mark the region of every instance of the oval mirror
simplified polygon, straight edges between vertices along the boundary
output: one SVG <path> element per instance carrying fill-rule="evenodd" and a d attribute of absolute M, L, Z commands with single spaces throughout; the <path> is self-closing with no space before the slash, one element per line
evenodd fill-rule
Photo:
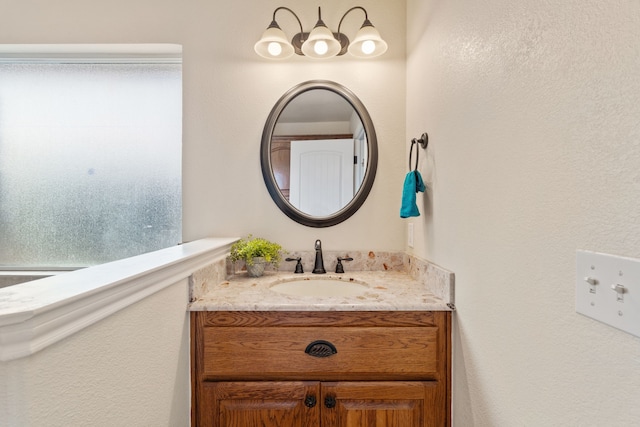
<path fill-rule="evenodd" d="M 301 224 L 313 227 L 328 227 L 344 221 L 354 214 L 365 201 L 373 185 L 377 166 L 377 139 L 371 118 L 361 101 L 348 89 L 338 83 L 321 80 L 315 80 L 299 84 L 284 94 L 274 106 L 265 124 L 261 144 L 261 164 L 264 181 L 273 201 L 287 216 Z"/>

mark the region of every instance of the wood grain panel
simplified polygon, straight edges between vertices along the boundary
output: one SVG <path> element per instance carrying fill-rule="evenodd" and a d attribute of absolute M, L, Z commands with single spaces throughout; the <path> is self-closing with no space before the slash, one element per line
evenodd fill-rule
<path fill-rule="evenodd" d="M 217 311 L 213 312 L 194 312 L 193 314 L 205 317 L 204 326 L 320 326 L 331 327 L 354 326 L 437 326 L 441 324 L 443 312 L 409 312 L 387 311 L 355 312 L 307 312 L 286 312 L 282 311 L 274 312 L 248 312 L 226 311 Z M 438 320 L 434 319 L 438 315 Z"/>
<path fill-rule="evenodd" d="M 418 382 L 404 382 L 400 381 L 388 382 L 379 382 L 342 382 L 322 383 L 322 397 L 323 403 L 327 397 L 335 399 L 336 403 L 335 408 L 322 408 L 322 425 L 337 427 L 399 426 L 406 427 L 425 427 L 425 418 L 430 416 L 425 410 L 425 388 L 428 383 Z"/>
<path fill-rule="evenodd" d="M 204 352 L 203 377 L 207 380 L 217 380 L 241 377 L 248 379 L 334 379 L 338 378 L 367 379 L 373 375 L 379 379 L 438 379 L 438 328 L 418 327 L 343 327 L 339 328 L 307 327 L 218 327 L 206 329 L 204 337 Z M 317 340 L 330 341 L 337 349 L 337 354 L 324 358 L 313 357 L 305 353 L 306 346 Z"/>
<path fill-rule="evenodd" d="M 310 395 L 319 400 L 319 383 L 315 382 L 214 382 L 203 384 L 204 402 L 201 409 L 202 418 L 199 427 L 246 427 L 250 426 L 273 427 L 291 427 L 298 426 L 319 427 L 320 412 L 321 406 L 316 404 L 312 407 L 305 405 L 305 398 Z"/>

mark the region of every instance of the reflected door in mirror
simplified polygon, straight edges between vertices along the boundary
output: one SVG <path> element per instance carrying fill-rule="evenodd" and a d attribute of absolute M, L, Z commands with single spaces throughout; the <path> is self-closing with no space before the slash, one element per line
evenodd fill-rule
<path fill-rule="evenodd" d="M 270 146 L 270 153 L 271 167 L 277 188 L 285 200 L 290 203 L 290 179 L 291 157 L 290 153 L 291 147 L 291 141 L 331 140 L 336 139 L 345 139 L 354 140 L 355 143 L 354 148 L 355 152 L 358 157 L 358 165 L 363 161 L 363 167 L 354 167 L 354 173 L 359 170 L 360 175 L 364 174 L 368 162 L 367 153 L 366 138 L 362 141 L 352 134 L 344 133 L 339 134 L 283 135 L 275 135 L 271 137 Z M 362 177 L 358 178 L 356 174 L 355 186 L 356 192 L 362 183 Z"/>
<path fill-rule="evenodd" d="M 326 216 L 338 211 L 352 200 L 354 192 L 354 139 L 331 139 L 328 140 L 291 141 L 290 188 L 290 201 L 293 206 L 311 215 L 318 216 Z"/>

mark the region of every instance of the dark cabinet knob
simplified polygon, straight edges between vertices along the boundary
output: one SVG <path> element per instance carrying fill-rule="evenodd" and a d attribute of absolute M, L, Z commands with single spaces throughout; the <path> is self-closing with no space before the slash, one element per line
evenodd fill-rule
<path fill-rule="evenodd" d="M 336 400 L 334 396 L 326 396 L 324 401 L 326 409 L 327 408 L 334 408 L 336 405 Z"/>
<path fill-rule="evenodd" d="M 306 406 L 309 408 L 313 408 L 316 404 L 316 397 L 313 395 L 307 395 L 304 401 L 305 406 Z"/>

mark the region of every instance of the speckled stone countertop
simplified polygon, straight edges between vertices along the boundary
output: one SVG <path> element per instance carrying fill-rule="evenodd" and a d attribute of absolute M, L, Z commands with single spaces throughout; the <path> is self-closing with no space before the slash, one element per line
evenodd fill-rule
<path fill-rule="evenodd" d="M 451 311 L 451 307 L 446 302 L 429 291 L 426 285 L 412 278 L 406 271 L 355 271 L 342 274 L 316 274 L 308 273 L 300 274 L 272 271 L 259 278 L 249 277 L 243 272 L 209 287 L 206 293 L 193 301 L 190 306 L 190 311 Z M 362 293 L 355 296 L 342 297 L 332 296 L 328 297 L 294 296 L 281 294 L 270 289 L 273 285 L 286 281 L 303 279 L 313 280 L 328 279 L 350 280 L 367 283 L 368 289 Z"/>

